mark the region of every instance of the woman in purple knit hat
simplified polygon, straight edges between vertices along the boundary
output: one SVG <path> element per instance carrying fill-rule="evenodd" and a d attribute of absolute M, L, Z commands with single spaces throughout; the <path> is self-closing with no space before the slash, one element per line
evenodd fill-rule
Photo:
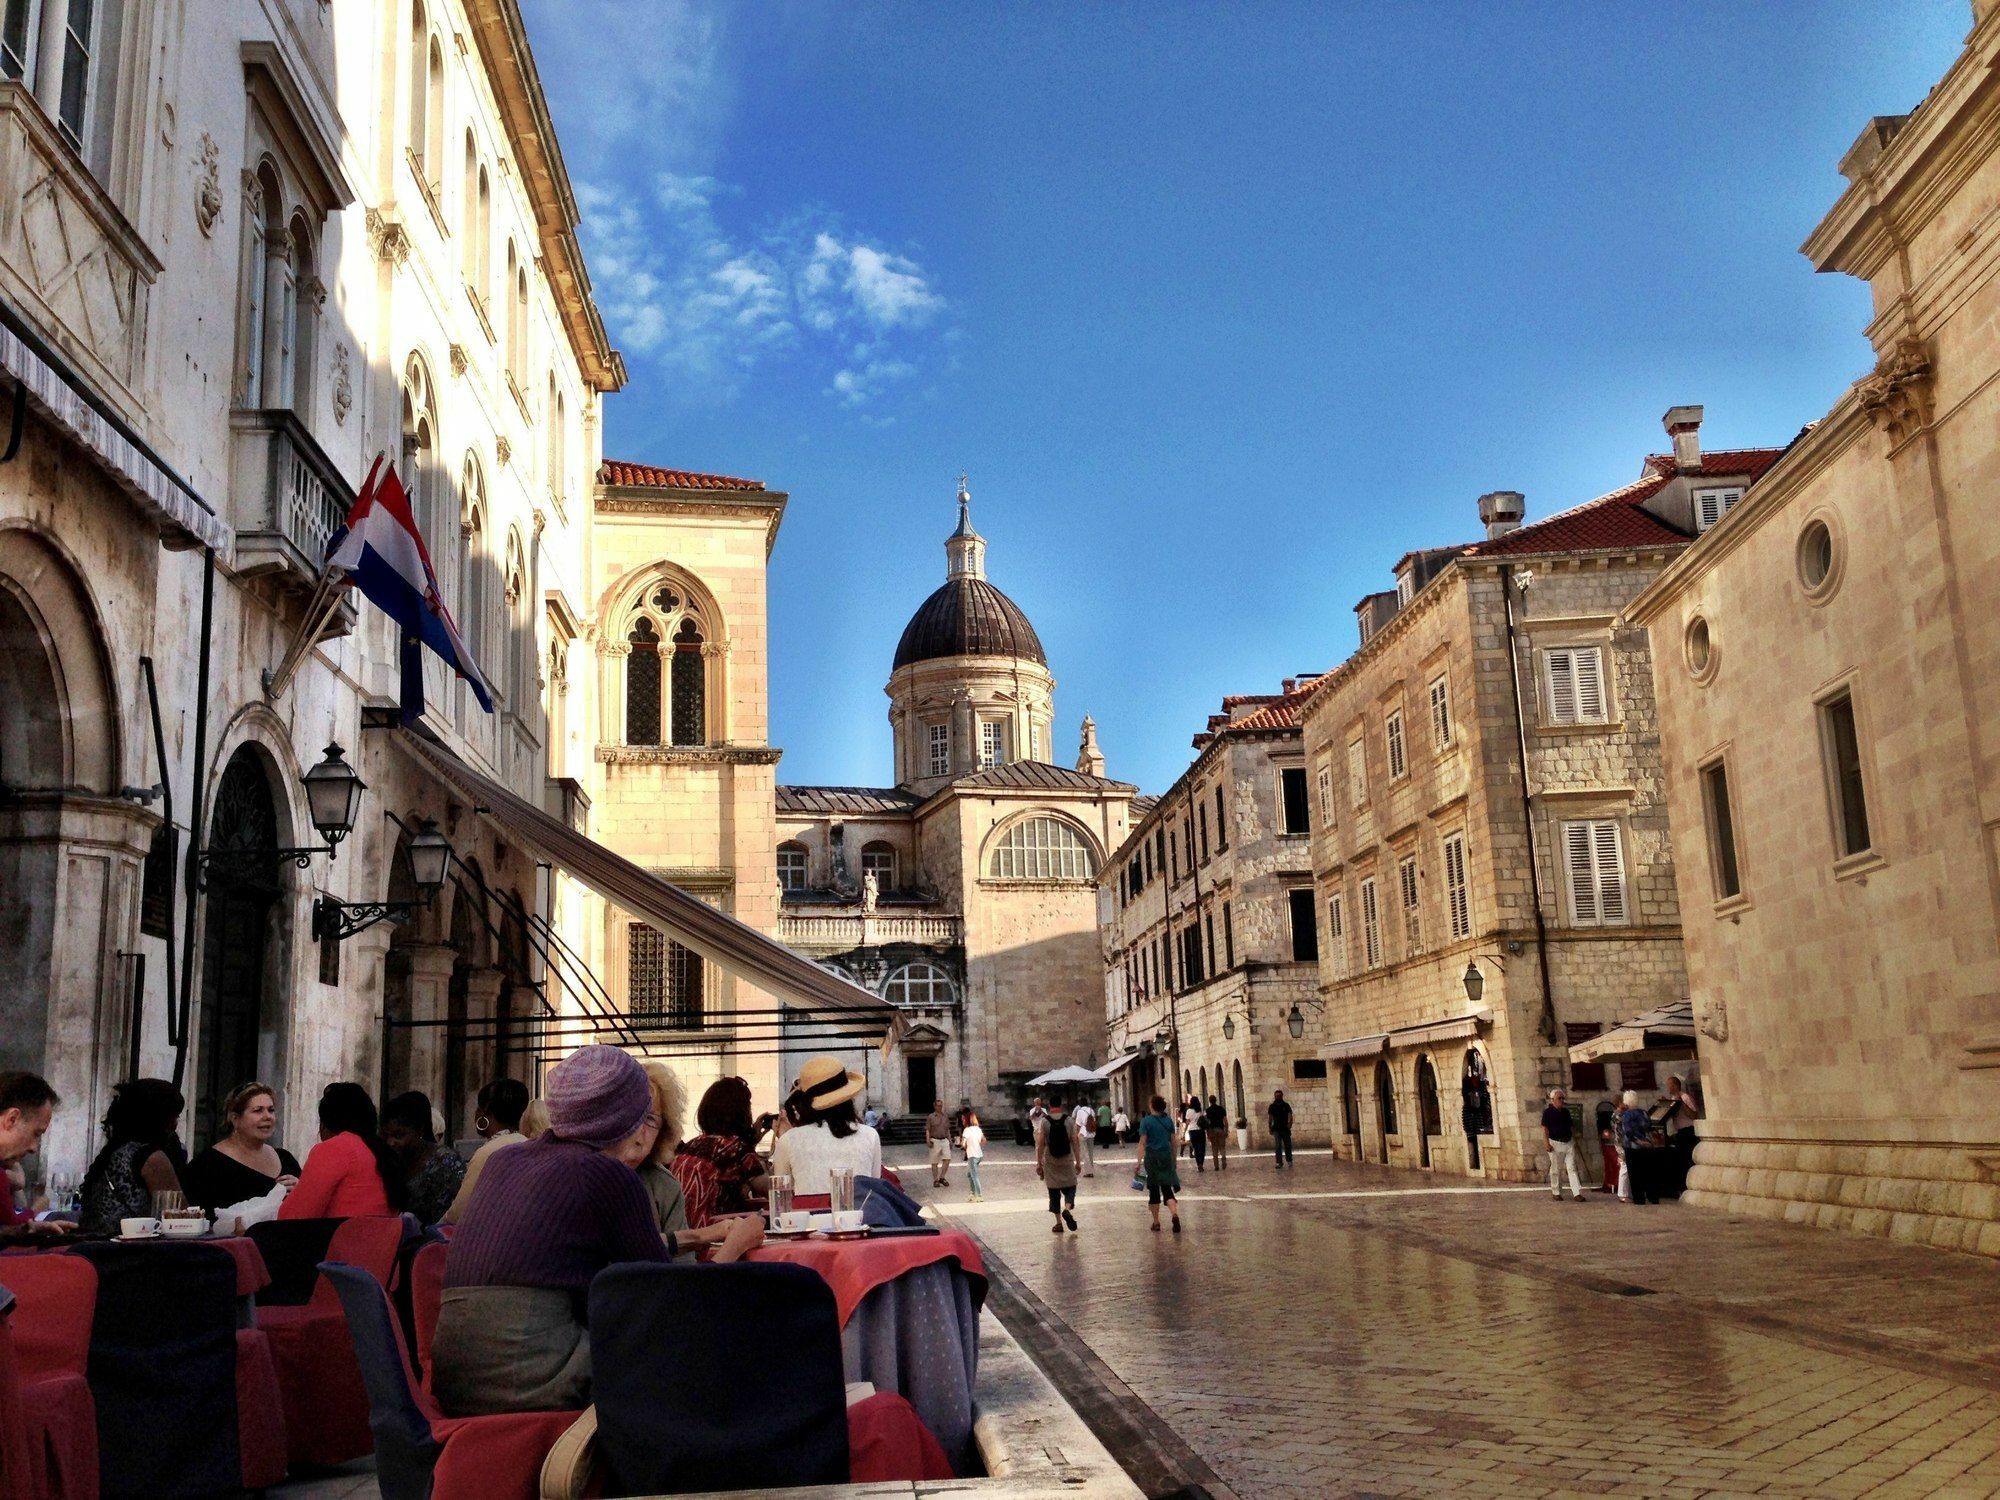
<path fill-rule="evenodd" d="M 549 1072 L 544 1094 L 551 1127 L 544 1135 L 491 1156 L 451 1241 L 433 1353 L 433 1390 L 451 1415 L 578 1408 L 589 1404 L 590 1363 L 584 1298 L 596 1273 L 614 1262 L 669 1260 L 678 1250 L 714 1243 L 718 1260 L 735 1260 L 762 1237 L 756 1220 L 733 1220 L 663 1238 L 651 1202 L 631 1163 L 645 1159 L 660 1125 L 642 1066 L 617 1048 L 586 1045 Z"/>

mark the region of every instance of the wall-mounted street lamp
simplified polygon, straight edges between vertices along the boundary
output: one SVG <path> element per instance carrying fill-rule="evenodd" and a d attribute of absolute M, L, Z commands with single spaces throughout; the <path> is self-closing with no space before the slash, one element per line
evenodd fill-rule
<path fill-rule="evenodd" d="M 1226 1040 L 1233 1040 L 1236 1029 L 1233 1014 L 1226 1014 L 1222 1027 L 1222 1034 Z"/>
<path fill-rule="evenodd" d="M 314 905 L 312 932 L 315 941 L 338 943 L 382 921 L 401 923 L 422 908 L 428 907 L 444 884 L 454 852 L 449 842 L 438 830 L 434 819 L 424 818 L 407 848 L 417 899 L 410 901 L 348 903 L 322 896 Z"/>
<path fill-rule="evenodd" d="M 1484 977 L 1476 963 L 1469 961 L 1462 980 L 1465 993 L 1470 1004 L 1477 1008 L 1482 997 L 1485 985 Z"/>
<path fill-rule="evenodd" d="M 292 859 L 299 868 L 306 868 L 312 855 L 323 854 L 336 859 L 338 845 L 352 829 L 365 785 L 345 759 L 342 746 L 330 742 L 321 761 L 306 772 L 302 779 L 313 826 L 327 842 L 320 846 L 266 849 L 224 847 L 203 849 L 196 853 L 196 888 L 206 891 L 211 865 L 241 865 L 255 861 Z"/>
<path fill-rule="evenodd" d="M 1288 1013 L 1287 1022 L 1287 1028 L 1290 1035 L 1295 1041 L 1302 1038 L 1305 1025 L 1305 1018 L 1299 1005 L 1295 1002 Z"/>

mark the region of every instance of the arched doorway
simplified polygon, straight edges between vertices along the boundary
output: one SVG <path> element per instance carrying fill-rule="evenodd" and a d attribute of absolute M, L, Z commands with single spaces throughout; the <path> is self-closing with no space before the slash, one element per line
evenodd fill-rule
<path fill-rule="evenodd" d="M 245 744 L 232 755 L 221 776 L 206 842 L 201 1003 L 192 1124 L 195 1147 L 206 1145 L 223 1133 L 221 1107 L 231 1090 L 256 1078 L 282 1087 L 277 1017 L 283 1013 L 282 997 L 275 994 L 284 950 L 280 925 L 287 913 L 281 868 L 274 851 L 285 844 L 265 764 L 258 750 Z"/>
<path fill-rule="evenodd" d="M 1235 1119 L 1248 1120 L 1242 1070 L 1240 1060 L 1232 1061 L 1232 1067 L 1235 1103 Z"/>
<path fill-rule="evenodd" d="M 1361 1133 L 1361 1109 L 1357 1077 L 1351 1064 L 1343 1064 L 1341 1075 L 1342 1130 L 1351 1142 L 1352 1159 L 1358 1162 L 1362 1156 Z"/>
<path fill-rule="evenodd" d="M 1376 1106 L 1378 1118 L 1378 1146 L 1380 1163 L 1389 1163 L 1389 1139 L 1398 1133 L 1393 1076 L 1387 1063 L 1384 1059 L 1376 1064 L 1375 1073 Z"/>
<path fill-rule="evenodd" d="M 1466 1138 L 1469 1170 L 1477 1171 L 1481 1169 L 1480 1136 L 1492 1131 L 1492 1105 L 1490 1084 L 1485 1063 L 1478 1049 L 1468 1048 L 1465 1056 L 1461 1087 L 1462 1101 L 1462 1123 Z"/>
<path fill-rule="evenodd" d="M 1420 1165 L 1427 1168 L 1432 1166 L 1431 1139 L 1442 1134 L 1441 1114 L 1435 1069 L 1427 1056 L 1419 1055 L 1416 1065 L 1416 1085 L 1419 1116 L 1419 1155 Z"/>

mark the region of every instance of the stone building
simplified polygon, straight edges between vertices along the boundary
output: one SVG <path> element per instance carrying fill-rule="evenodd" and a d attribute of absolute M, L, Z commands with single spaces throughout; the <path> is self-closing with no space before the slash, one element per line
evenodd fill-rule
<path fill-rule="evenodd" d="M 936 1097 L 1004 1112 L 1018 1103 L 1019 1083 L 1054 1066 L 1102 1060 L 1102 974 L 1097 935 L 1097 882 L 1108 852 L 1124 841 L 1134 786 L 1109 779 L 1087 718 L 1077 770 L 1049 764 L 1055 682 L 1040 641 L 1022 610 L 985 577 L 985 541 L 971 526 L 968 491 L 960 483 L 958 528 L 947 541 L 948 579 L 916 609 L 897 644 L 888 685 L 896 783 L 888 787 L 777 787 L 776 879 L 783 896 L 777 933 L 784 942 L 843 971 L 902 1011 L 905 1031 L 889 1058 L 850 1039 L 818 1045 L 796 1027 L 787 1068 L 813 1051 L 837 1051 L 870 1077 L 869 1098 L 895 1115 L 922 1114 Z"/>
<path fill-rule="evenodd" d="M 2000 529 L 1991 498 L 2000 466 L 1992 435 L 2000 418 L 1996 202 L 2000 204 L 2000 4 L 1981 0 L 1962 56 L 1910 115 L 1871 119 L 1840 165 L 1850 184 L 1803 248 L 1815 267 L 1869 282 L 1876 366 L 1795 442 L 1717 529 L 1673 564 L 1629 609 L 1654 641 L 1666 777 L 1707 1108 L 1690 1187 L 1690 1202 L 2000 1255 L 2000 617 L 1994 609 Z"/>
<path fill-rule="evenodd" d="M 1317 999 L 1318 928 L 1308 841 L 1307 775 L 1299 716 L 1311 678 L 1285 681 L 1282 694 L 1229 696 L 1193 741 L 1197 756 L 1187 771 L 1140 815 L 1100 879 L 1105 1010 L 1113 1101 L 1139 1116 L 1156 1093 L 1174 1100 L 1194 1092 L 1220 1096 L 1233 1119 L 1245 1120 L 1254 1144 L 1269 1145 L 1267 1106 L 1281 1087 L 1294 1107 L 1294 1142 L 1325 1146 L 1329 1136 L 1321 1008 Z"/>
<path fill-rule="evenodd" d="M 1564 1048 L 1640 1011 L 1686 998 L 1680 927 L 1658 749 L 1651 655 L 1645 633 L 1620 623 L 1621 610 L 1776 459 L 1776 450 L 1700 451 L 1701 407 L 1675 407 L 1665 418 L 1674 451 L 1645 458 L 1635 483 L 1526 527 L 1521 495 L 1499 491 L 1479 501 L 1486 541 L 1408 554 L 1396 567 L 1396 587 L 1359 602 L 1360 648 L 1312 686 L 1301 713 L 1320 924 L 1319 961 L 1336 1146 L 1347 1158 L 1520 1180 L 1542 1170 L 1538 1119 L 1545 1090 L 1561 1082 L 1586 1113 L 1618 1086 L 1652 1087 L 1655 1066 L 1570 1068 Z"/>

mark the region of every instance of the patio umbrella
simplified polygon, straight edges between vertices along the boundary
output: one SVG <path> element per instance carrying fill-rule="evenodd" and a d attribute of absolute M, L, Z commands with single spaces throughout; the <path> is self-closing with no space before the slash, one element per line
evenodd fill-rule
<path fill-rule="evenodd" d="M 1649 1012 L 1569 1048 L 1571 1063 L 1674 1061 L 1697 1057 L 1697 1040 L 1691 1001 L 1680 1001 Z"/>
<path fill-rule="evenodd" d="M 1099 1072 L 1075 1065 L 1068 1065 L 1044 1073 L 1028 1081 L 1028 1087 L 1036 1087 L 1065 1084 L 1085 1085 L 1103 1082 Z"/>

